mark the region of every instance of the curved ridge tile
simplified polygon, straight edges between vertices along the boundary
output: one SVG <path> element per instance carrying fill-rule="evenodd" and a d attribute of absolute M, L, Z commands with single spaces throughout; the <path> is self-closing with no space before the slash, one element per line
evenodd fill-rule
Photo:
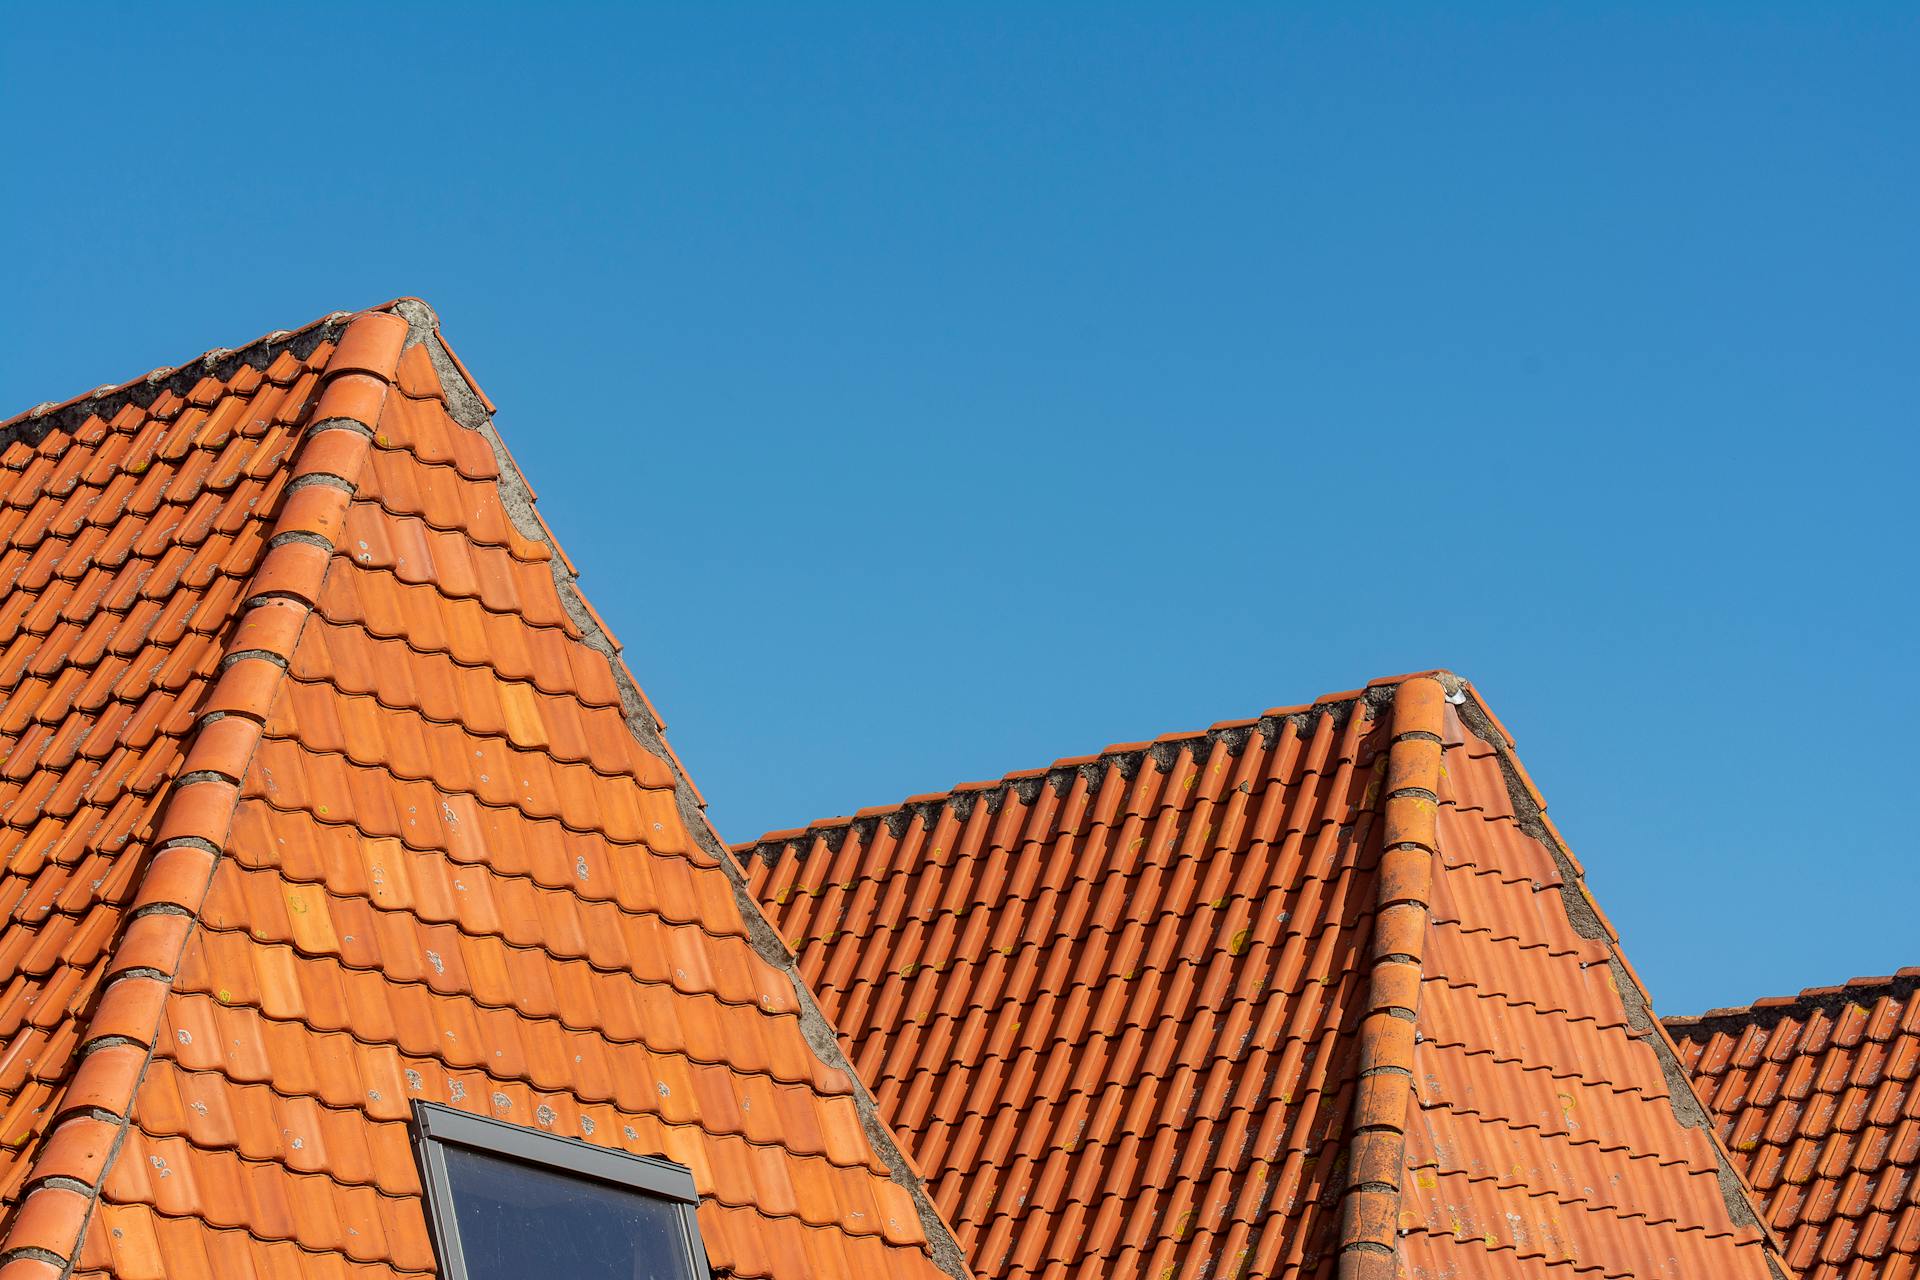
<path fill-rule="evenodd" d="M 1439 1280 L 1456 1276 L 1785 1276 L 1711 1139 L 1697 1124 L 1638 987 L 1501 731 L 1457 677 L 1429 671 L 1195 733 L 1170 735 L 765 836 L 735 848 L 753 887 L 835 1018 L 891 1122 L 907 1135 L 978 1268 L 998 1278 L 1129 1274 Z M 1777 1073 L 1764 1087 L 1807 1095 L 1806 1080 Z"/>
<path fill-rule="evenodd" d="M 1449 688 L 1434 735 L 1442 764 L 1434 857 L 1435 908 L 1424 934 L 1427 967 L 1412 1044 L 1414 1117 L 1395 1225 L 1403 1267 L 1413 1280 L 1506 1269 L 1619 1276 L 1785 1276 L 1772 1241 L 1701 1117 L 1614 937 L 1588 896 L 1579 870 L 1542 814 L 1544 804 L 1511 752 L 1511 742 L 1467 685 Z"/>
<path fill-rule="evenodd" d="M 1414 1045 L 1438 836 L 1437 818 L 1445 690 L 1436 679 L 1419 676 L 1395 688 L 1383 794 L 1384 822 L 1371 966 L 1357 1052 L 1359 1085 L 1356 1091 L 1340 1241 L 1340 1280 L 1390 1280 L 1397 1268 L 1397 1220 L 1405 1158 L 1405 1134 L 1413 1112 Z"/>
<path fill-rule="evenodd" d="M 25 1153 L 0 1152 L 0 1211 L 10 1280 L 50 1270 L 149 1277 L 230 1274 L 429 1275 L 434 1267 L 405 1125 L 416 1097 L 689 1165 L 706 1249 L 722 1273 L 784 1280 L 882 1270 L 905 1277 L 968 1276 L 957 1246 L 702 815 L 699 798 L 493 430 L 478 394 L 420 303 L 405 301 L 192 363 L 0 428 L 0 747 L 0 954 L 24 979 L 0 990 L 0 1110 Z"/>
<path fill-rule="evenodd" d="M 311 423 L 292 463 L 289 484 L 324 491 L 321 502 L 284 503 L 251 571 L 246 597 L 218 658 L 219 677 L 181 743 L 183 756 L 150 842 L 151 857 L 131 897 L 131 912 L 76 1041 L 81 1056 L 50 1129 L 20 1181 L 24 1188 L 0 1245 L 0 1260 L 28 1259 L 64 1268 L 73 1265 L 98 1195 L 118 1168 L 114 1155 L 131 1126 L 135 1101 L 188 936 L 226 843 L 240 790 L 287 662 L 328 569 L 327 512 L 342 513 L 370 447 L 368 441 L 406 332 L 405 322 L 391 316 L 364 313 L 342 328 L 320 367 L 302 375 L 299 404 L 317 394 Z M 166 459 L 214 421 L 195 407 L 153 446 Z M 198 585 L 190 562 L 169 573 L 164 552 L 155 575 L 169 593 L 179 584 Z M 169 495 L 181 498 L 186 476 L 197 486 L 214 467 L 211 458 L 170 486 Z"/>

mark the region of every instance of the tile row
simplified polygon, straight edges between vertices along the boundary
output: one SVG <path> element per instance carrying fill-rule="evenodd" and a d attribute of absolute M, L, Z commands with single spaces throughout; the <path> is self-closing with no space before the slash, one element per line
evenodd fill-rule
<path fill-rule="evenodd" d="M 419 659 L 417 673 L 403 667 L 360 672 L 343 680 L 313 680 L 296 673 L 287 688 L 289 715 L 297 720 L 303 706 L 313 716 L 332 716 L 334 736 L 315 740 L 320 749 L 355 755 L 347 740 L 350 729 L 372 742 L 412 730 L 395 717 L 413 716 L 435 725 L 456 728 L 473 738 L 496 739 L 515 750 L 541 753 L 568 764 L 584 764 L 604 775 L 628 774 L 653 785 L 671 785 L 670 775 L 662 772 L 656 759 L 637 745 L 615 706 L 590 704 L 569 695 L 543 691 L 528 681 L 501 681 L 490 671 L 460 666 L 437 656 Z M 371 726 L 384 719 L 392 727 L 384 734 Z M 360 748 L 362 763 L 372 753 Z"/>
<path fill-rule="evenodd" d="M 389 1261 L 358 1261 L 345 1251 L 308 1249 L 291 1239 L 264 1239 L 241 1229 L 223 1229 L 197 1217 L 169 1217 L 146 1204 L 104 1201 L 93 1221 L 75 1276 L 93 1280 L 338 1280 L 396 1280 L 433 1274 L 431 1264 L 419 1270 L 402 1269 Z M 793 1218 L 781 1219 L 707 1202 L 697 1212 L 703 1240 L 715 1273 L 748 1279 L 796 1277 L 910 1274 L 921 1268 L 919 1249 L 892 1245 L 880 1236 L 852 1236 L 839 1229 L 813 1228 Z"/>
<path fill-rule="evenodd" d="M 523 714 L 533 708 L 517 701 L 530 687 L 518 683 L 493 698 L 493 718 L 519 721 L 521 736 L 535 740 L 536 745 L 520 747 L 503 734 L 476 734 L 462 724 L 433 719 L 413 710 L 384 708 L 373 698 L 344 694 L 330 685 L 292 680 L 287 681 L 268 726 L 273 737 L 297 738 L 309 753 L 340 755 L 358 766 L 382 767 L 408 782 L 434 779 L 452 790 L 470 792 L 494 807 L 518 805 L 534 816 L 554 816 L 549 794 L 588 790 L 611 779 L 657 790 L 671 790 L 673 777 L 665 763 L 627 736 L 625 745 L 607 731 L 625 724 L 604 716 L 594 723 L 601 730 L 594 748 L 571 760 L 545 740 L 553 736 Z M 541 776 L 553 769 L 555 778 Z"/>
<path fill-rule="evenodd" d="M 453 465 L 431 463 L 406 449 L 376 446 L 355 496 L 382 509 L 389 519 L 375 520 L 364 507 L 348 517 L 347 544 L 358 563 L 390 566 L 409 561 L 439 568 L 426 574 L 444 587 L 452 587 L 462 574 L 476 574 L 478 564 L 502 551 L 516 560 L 544 563 L 553 556 L 548 544 L 522 536 L 495 496 L 496 476 L 469 480 Z M 448 594 L 463 595 L 474 592 L 451 589 Z M 362 550 L 373 554 L 361 560 Z"/>
<path fill-rule="evenodd" d="M 539 948 L 561 961 L 580 961 L 605 971 L 632 971 L 644 979 L 716 994 L 729 1002 L 790 1011 L 792 994 L 766 988 L 771 979 L 753 952 L 742 920 L 717 872 L 668 854 L 655 855 L 643 845 L 601 847 L 586 869 L 613 858 L 648 862 L 655 891 L 642 909 L 629 910 L 603 893 L 588 895 L 568 886 L 546 887 L 525 876 L 494 873 L 483 861 L 455 862 L 444 855 L 410 852 L 398 840 L 367 837 L 355 851 L 358 868 L 331 868 L 332 883 L 299 880 L 274 848 L 252 849 L 220 867 L 207 919 L 220 926 L 246 918 L 261 939 L 291 943 L 310 957 L 335 957 L 351 967 L 374 968 L 374 940 L 386 923 L 435 937 L 442 951 L 490 967 L 502 948 Z M 260 805 L 270 816 L 263 824 L 257 810 L 246 819 L 252 829 L 281 820 L 299 835 L 318 825 L 303 814 L 282 814 Z M 365 894 L 334 892 L 332 885 L 346 886 L 363 873 Z M 634 888 L 648 873 L 627 869 L 621 881 Z"/>
<path fill-rule="evenodd" d="M 387 1046 L 346 1044 L 334 1037 L 303 1037 L 283 1027 L 273 1031 L 274 1046 L 297 1055 L 286 1071 L 270 1082 L 248 1081 L 248 1064 L 204 1067 L 165 1047 L 152 1063 L 153 1087 L 142 1092 L 139 1122 L 150 1136 L 181 1136 L 204 1148 L 234 1148 L 255 1161 L 276 1159 L 308 1174 L 332 1169 L 344 1182 L 401 1184 L 412 1175 L 394 1163 L 399 1144 L 382 1145 L 381 1133 L 405 1130 L 414 1100 L 479 1110 L 487 1115 L 534 1125 L 545 1131 L 618 1145 L 639 1154 L 686 1151 L 704 1181 L 732 1178 L 751 1156 L 738 1148 L 782 1149 L 809 1170 L 809 1161 L 885 1173 L 866 1138 L 850 1096 L 823 1099 L 808 1085 L 785 1085 L 764 1077 L 675 1072 L 673 1078 L 699 1111 L 698 1124 L 686 1119 L 681 1105 L 668 1117 L 650 1099 L 637 1109 L 622 1109 L 612 1098 L 584 1099 L 574 1090 L 547 1091 L 482 1071 L 451 1068 L 436 1058 L 408 1057 Z M 214 1033 L 222 1024 L 201 1008 L 170 1013 L 171 1030 Z M 643 1069 L 637 1078 L 650 1089 L 663 1082 Z M 729 1167 L 714 1173 L 708 1143 Z M 316 1051 L 332 1055 L 317 1061 L 298 1056 Z M 243 1036 L 253 1029 L 236 1019 Z M 294 1119 L 309 1125 L 295 1133 Z"/>
<path fill-rule="evenodd" d="M 1353 904 L 1353 877 L 1371 874 L 1371 864 L 1354 865 L 1351 836 L 1330 819 L 1279 844 L 1259 843 L 1159 861 L 1143 858 L 1132 870 L 1091 873 L 1064 885 L 1039 881 L 1049 857 L 1079 855 L 1083 848 L 992 850 L 956 861 L 939 877 L 892 875 L 883 880 L 856 878 L 785 893 L 775 901 L 792 948 L 827 947 L 823 971 L 856 968 L 873 980 L 889 963 L 869 958 L 859 941 L 868 937 L 893 936 L 883 955 L 914 959 L 917 939 L 948 940 L 977 931 L 983 917 L 991 925 L 985 942 L 994 950 L 1096 937 L 1161 936 L 1168 930 L 1222 928 L 1241 945 L 1273 946 L 1282 936 L 1301 931 L 1291 920 L 1324 918 L 1319 899 L 1333 897 Z M 1105 828 L 1093 829 L 1087 848 L 1108 834 Z M 1356 903 L 1342 923 L 1350 928 L 1360 909 Z M 1247 867 L 1262 872 L 1260 880 L 1242 874 Z M 938 949 L 925 963 L 940 963 Z"/>
<path fill-rule="evenodd" d="M 417 1224 L 420 1189 L 406 1124 L 374 1126 L 355 1113 L 312 1107 L 303 1118 L 292 1105 L 237 1117 L 238 1142 L 231 1146 L 204 1146 L 181 1134 L 154 1133 L 147 1124 L 144 1105 L 104 1188 L 107 1196 L 122 1203 L 148 1203 L 167 1216 L 197 1216 L 216 1226 L 243 1229 L 267 1239 L 293 1239 L 310 1249 L 343 1252 L 359 1260 L 388 1260 L 409 1271 L 432 1261 L 424 1240 L 382 1241 L 380 1232 L 351 1230 L 355 1219 Z M 852 1235 L 880 1235 L 896 1243 L 914 1243 L 916 1223 L 906 1194 L 862 1165 L 843 1166 L 815 1157 L 802 1157 L 776 1144 L 756 1144 L 642 1116 L 626 1116 L 583 1139 L 670 1157 L 690 1166 L 702 1196 L 732 1208 L 755 1208 L 768 1218 L 796 1218 L 809 1226 L 836 1226 Z M 203 1078 L 190 1086 L 193 1104 L 225 1109 L 240 1106 L 226 1087 L 207 1085 Z M 562 1121 L 552 1108 L 527 1116 L 533 1127 L 552 1128 Z M 339 1118 L 327 1129 L 295 1125 L 330 1114 Z M 480 1114 L 503 1111 L 488 1101 Z"/>
<path fill-rule="evenodd" d="M 739 933 L 738 912 L 729 913 L 729 886 L 703 874 L 718 864 L 696 845 L 670 852 L 612 842 L 597 833 L 570 832 L 554 823 L 531 821 L 497 827 L 491 835 L 520 838 L 495 840 L 485 861 L 455 858 L 445 850 L 414 848 L 396 838 L 365 838 L 356 829 L 302 812 L 281 812 L 262 802 L 247 801 L 237 811 L 235 824 L 250 830 L 273 824 L 274 843 L 247 845 L 235 860 L 247 870 L 277 870 L 291 881 L 322 886 L 335 897 L 364 899 L 380 908 L 407 910 L 429 924 L 455 923 L 468 935 L 494 935 L 510 940 L 527 938 L 520 915 L 539 911 L 543 893 L 565 892 L 581 900 L 589 913 L 602 906 L 683 923 L 705 921 L 715 933 Z"/>
<path fill-rule="evenodd" d="M 537 950 L 525 957 L 462 955 L 454 942 L 412 929 L 402 919 L 356 940 L 382 963 L 357 970 L 268 941 L 254 927 L 240 932 L 221 920 L 211 922 L 180 973 L 177 990 L 206 993 L 240 1016 L 256 1008 L 266 1018 L 293 1021 L 319 1032 L 345 1032 L 366 1043 L 393 1043 L 408 1052 L 438 1056 L 457 1066 L 481 1066 L 558 1089 L 571 1074 L 597 1082 L 620 1074 L 628 1056 L 639 1066 L 649 1054 L 667 1054 L 843 1093 L 846 1085 L 805 1048 L 794 1011 L 775 1013 L 747 1004 L 725 1002 L 681 976 L 682 985 L 542 961 Z M 533 1016 L 525 1010 L 545 1003 L 554 1007 L 554 1016 Z M 528 986 L 507 989 L 518 978 Z"/>
<path fill-rule="evenodd" d="M 275 736 L 262 741 L 247 794 L 283 812 L 302 813 L 316 821 L 354 827 L 372 838 L 398 838 L 414 849 L 442 851 L 462 861 L 484 861 L 487 838 L 500 827 L 529 823 L 545 826 L 551 839 L 563 839 L 562 831 L 597 834 L 617 844 L 644 845 L 660 853 L 680 854 L 688 845 L 672 791 L 604 778 L 590 770 L 530 754 L 507 763 L 496 740 L 467 739 L 479 756 L 458 759 L 460 776 L 443 779 L 433 772 L 418 778 L 402 777 L 384 763 L 362 766 L 345 756 L 311 749 L 293 739 Z M 509 771 L 497 779 L 488 771 L 488 747 Z"/>

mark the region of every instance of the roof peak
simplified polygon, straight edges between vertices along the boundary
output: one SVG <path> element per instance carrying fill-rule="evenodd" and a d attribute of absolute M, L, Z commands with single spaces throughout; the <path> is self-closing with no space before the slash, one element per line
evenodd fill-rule
<path fill-rule="evenodd" d="M 280 505 L 262 554 L 221 633 L 217 683 L 181 741 L 183 763 L 171 782 L 132 894 L 133 914 L 107 958 L 101 996 L 75 1028 L 76 1043 L 84 1057 L 43 1141 L 29 1155 L 19 1207 L 0 1242 L 0 1259 L 37 1261 L 27 1274 L 73 1269 L 120 1146 L 132 1126 L 140 1084 L 157 1049 L 166 1007 L 229 839 L 247 775 L 307 619 L 317 608 L 333 550 L 361 473 L 368 466 L 375 432 L 406 341 L 403 317 L 361 312 L 328 327 L 335 344 L 323 368 L 300 444 L 289 456 L 290 488 L 312 497 Z"/>
<path fill-rule="evenodd" d="M 25 1127 L 0 1154 L 0 1258 L 12 1280 L 95 1270 L 124 1237 L 148 1249 L 136 1270 L 197 1244 L 153 1243 L 155 1214 L 184 1233 L 250 1231 L 241 1248 L 282 1244 L 424 1274 L 433 1259 L 402 1144 L 329 1188 L 262 1131 L 235 1122 L 247 1175 L 318 1206 L 294 1221 L 259 1216 L 185 1169 L 159 1196 L 146 1180 L 148 1142 L 188 1168 L 231 1170 L 231 1142 L 196 1143 L 140 1107 L 191 1073 L 235 1116 L 224 1091 L 263 1084 L 390 1135 L 410 1099 L 426 1097 L 686 1163 L 701 1181 L 703 1233 L 717 1270 L 775 1277 L 868 1270 L 965 1276 L 960 1248 L 708 821 L 699 797 L 492 423 L 492 407 L 445 340 L 431 307 L 409 297 L 277 332 L 2 422 L 8 465 L 0 492 L 9 550 L 7 740 L 32 773 L 7 807 L 9 891 L 36 895 L 7 928 L 7 954 L 34 957 L 6 1008 L 35 1029 L 12 1040 L 0 1101 Z M 280 979 L 305 966 L 367 974 L 348 1022 L 285 995 Z M 246 1081 L 225 1074 L 211 1009 L 257 1024 Z M 550 1004 L 519 997 L 542 982 L 494 984 L 503 950 L 554 971 Z M 426 992 L 460 1034 L 413 1036 Z M 594 1054 L 561 1051 L 574 1028 L 592 1028 Z M 340 1075 L 302 1073 L 324 1043 Z M 440 910 L 471 885 L 474 911 Z M 377 1183 L 378 1222 L 362 1216 Z"/>
<path fill-rule="evenodd" d="M 1780 1275 L 1778 1245 L 1733 1166 L 1541 796 L 1478 690 L 1442 671 L 1389 679 L 1189 734 L 1175 734 L 772 836 L 737 854 L 761 901 L 879 1089 L 883 1116 L 908 1138 L 938 1200 L 985 1274 L 1106 1269 L 1156 1274 L 1312 1257 L 1347 1280 L 1484 1271 L 1507 1251 L 1637 1274 Z M 1595 1187 L 1627 1188 L 1662 1206 L 1661 1216 Z M 1480 1170 L 1511 1166 L 1529 1175 L 1488 1181 Z"/>

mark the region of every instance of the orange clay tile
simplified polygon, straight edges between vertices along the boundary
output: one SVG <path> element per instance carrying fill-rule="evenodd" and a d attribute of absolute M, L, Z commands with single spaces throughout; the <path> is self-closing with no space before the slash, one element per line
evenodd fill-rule
<path fill-rule="evenodd" d="M 760 899 L 982 1277 L 1321 1277 L 1770 1277 L 1776 1251 L 1691 1099 L 1669 1095 L 1678 1066 L 1511 750 L 1471 687 L 1443 673 L 1399 677 L 1195 734 L 1174 734 L 764 837 L 734 849 Z"/>
<path fill-rule="evenodd" d="M 424 1276 L 435 1267 L 406 1121 L 418 1099 L 689 1165 L 701 1194 L 698 1222 L 715 1269 L 730 1276 L 968 1276 L 955 1242 L 758 912 L 734 891 L 737 868 L 712 834 L 655 721 L 621 709 L 645 703 L 551 542 L 431 312 L 409 299 L 224 352 L 0 424 L 0 1106 L 0 1273 L 8 1280 L 77 1276 Z"/>
<path fill-rule="evenodd" d="M 1909 968 L 1890 978 L 1867 978 L 1689 1018 L 1669 1018 L 1665 1024 L 1723 1141 L 1754 1191 L 1766 1221 L 1785 1242 L 1788 1263 L 1806 1280 L 1907 1279 L 1920 1274 L 1920 969 Z"/>
<path fill-rule="evenodd" d="M 689 1165 L 708 1253 L 720 1275 L 1091 1277 L 1767 1276 L 1784 1264 L 1821 1277 L 1913 1276 L 1920 1253 L 1914 974 L 1659 1026 L 1505 732 L 1470 687 L 1441 672 L 1388 678 L 1348 692 L 767 836 L 728 860 L 697 813 L 700 801 L 484 415 L 491 410 L 418 302 L 402 299 L 0 423 L 0 1277 L 408 1276 L 434 1268 L 405 1123 L 418 1098 Z M 1693 1095 L 1672 1096 L 1686 1066 L 1720 1121 L 1716 1137 Z M 740 866 L 765 918 L 735 897 Z"/>

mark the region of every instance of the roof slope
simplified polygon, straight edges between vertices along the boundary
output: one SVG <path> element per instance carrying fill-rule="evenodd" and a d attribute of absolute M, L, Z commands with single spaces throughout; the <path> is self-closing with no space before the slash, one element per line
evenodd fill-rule
<path fill-rule="evenodd" d="M 1777 1275 L 1766 1240 L 1626 962 L 1503 735 L 1469 687 L 1443 675 L 1399 678 L 1194 734 L 1174 735 L 767 836 L 735 850 L 894 1128 L 910 1145 L 978 1273 L 994 1277 L 1731 1277 Z"/>
<path fill-rule="evenodd" d="M 6 423 L 0 475 L 0 956 L 0 1108 L 0 1271 L 10 1280 L 78 1273 L 127 1277 L 414 1276 L 434 1270 L 405 1121 L 417 1098 L 689 1164 L 699 1185 L 701 1233 L 717 1271 L 743 1276 L 965 1274 L 955 1247 L 707 825 L 697 798 L 495 437 L 487 411 L 421 304 L 407 301 L 274 338 Z"/>
<path fill-rule="evenodd" d="M 1807 1280 L 1905 1280 L 1920 1274 L 1920 968 L 1910 968 L 1891 978 L 1868 978 L 1690 1018 L 1666 1020 L 1701 1098 L 1715 1114 L 1718 1131 L 1757 1193 L 1768 1223 L 1785 1239 L 1787 1261 Z"/>

